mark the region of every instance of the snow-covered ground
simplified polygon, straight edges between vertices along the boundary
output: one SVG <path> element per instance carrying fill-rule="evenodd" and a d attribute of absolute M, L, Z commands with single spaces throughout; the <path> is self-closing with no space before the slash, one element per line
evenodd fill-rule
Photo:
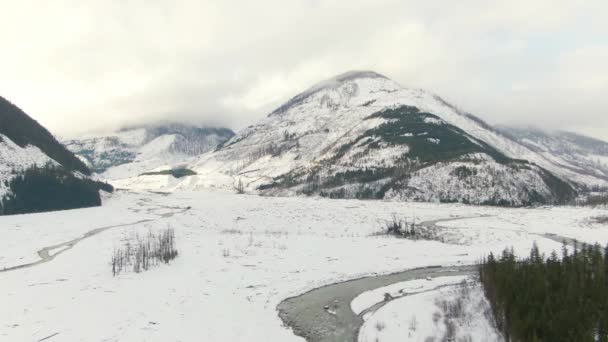
<path fill-rule="evenodd" d="M 418 293 L 389 303 L 383 307 L 372 317 L 365 321 L 360 331 L 359 342 L 394 341 L 489 341 L 500 342 L 504 340 L 496 331 L 490 319 L 490 307 L 479 284 L 468 288 L 463 296 L 460 286 L 442 288 L 438 291 Z M 454 305 L 459 298 L 461 298 L 461 306 Z M 453 311 L 442 309 L 453 305 Z M 462 317 L 458 317 L 454 312 L 461 312 Z"/>
<path fill-rule="evenodd" d="M 355 314 L 361 314 L 364 310 L 384 301 L 387 294 L 394 298 L 431 291 L 447 285 L 455 285 L 468 278 L 465 276 L 444 276 L 446 277 L 441 277 L 425 279 L 420 279 L 402 282 L 383 287 L 365 292 L 354 299 L 351 304 L 351 308 Z"/>
<path fill-rule="evenodd" d="M 518 253 L 526 253 L 535 240 L 544 252 L 560 248 L 560 244 L 535 234 L 550 232 L 591 242 L 608 243 L 608 227 L 593 223 L 592 217 L 608 215 L 608 210 L 576 208 L 509 209 L 421 203 L 260 197 L 207 190 L 196 192 L 176 191 L 170 194 L 119 192 L 107 199 L 103 207 L 50 213 L 0 217 L 0 341 L 37 341 L 50 336 L 49 341 L 303 341 L 282 325 L 275 308 L 283 299 L 323 285 L 366 275 L 383 274 L 422 266 L 471 264 L 490 251 L 497 253 L 512 245 Z M 162 265 L 143 273 L 125 273 L 113 278 L 110 266 L 111 254 L 137 232 L 141 235 L 168 227 L 175 229 L 179 256 L 169 265 Z M 464 217 L 468 219 L 439 223 L 448 227 L 444 234 L 461 236 L 458 244 L 446 244 L 434 241 L 412 241 L 372 235 L 394 215 L 419 221 Z M 64 251 L 51 261 L 4 273 L 2 269 L 37 261 L 37 250 L 82 237 L 74 245 L 60 247 Z M 400 307 L 406 301 L 438 295 L 426 293 L 392 301 L 367 320 Z M 380 341 L 393 341 L 394 334 L 388 320 Z M 421 337 L 428 318 L 421 309 L 418 329 Z M 114 227 L 87 238 L 86 233 L 103 227 Z M 406 312 L 403 321 L 409 321 L 412 313 Z"/>

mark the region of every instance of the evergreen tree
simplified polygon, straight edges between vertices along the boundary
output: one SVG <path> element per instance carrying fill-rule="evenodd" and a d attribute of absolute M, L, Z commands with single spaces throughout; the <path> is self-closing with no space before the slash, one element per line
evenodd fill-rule
<path fill-rule="evenodd" d="M 512 249 L 505 249 L 498 260 L 491 254 L 480 264 L 480 279 L 492 308 L 498 329 L 502 331 L 507 341 L 543 341 L 547 342 L 574 341 L 597 341 L 608 342 L 608 245 L 605 249 L 598 245 L 577 244 L 572 254 L 568 253 L 567 245 L 563 244 L 561 258 L 555 251 L 547 258 L 540 253 L 537 245 L 533 246 L 528 257 L 517 261 Z"/>
<path fill-rule="evenodd" d="M 114 189 L 108 184 L 91 180 L 87 178 L 79 178 L 64 168 L 49 163 L 43 167 L 33 166 L 10 180 L 8 184 L 9 194 L 0 201 L 0 214 L 5 215 L 81 208 L 101 205 L 99 190 L 110 192 Z"/>

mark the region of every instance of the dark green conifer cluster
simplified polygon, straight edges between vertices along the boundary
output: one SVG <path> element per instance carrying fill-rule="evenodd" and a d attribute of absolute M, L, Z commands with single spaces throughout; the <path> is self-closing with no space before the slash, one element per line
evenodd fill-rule
<path fill-rule="evenodd" d="M 9 194 L 0 200 L 0 215 L 5 215 L 71 209 L 96 206 L 101 205 L 99 190 L 109 192 L 113 191 L 112 185 L 92 180 L 84 177 L 80 178 L 64 168 L 49 163 L 43 167 L 34 166 L 18 174 L 6 182 L 5 186 L 10 190 Z"/>
<path fill-rule="evenodd" d="M 540 254 L 536 244 L 526 259 L 516 259 L 512 249 L 506 250 L 498 258 L 491 254 L 480 264 L 480 278 L 487 297 L 492 307 L 498 328 L 504 333 L 507 341 L 583 342 L 588 341 L 608 342 L 608 247 L 604 248 L 598 245 L 587 245 L 575 246 L 574 251 L 569 253 L 565 243 L 560 256 L 554 251 L 548 258 Z"/>

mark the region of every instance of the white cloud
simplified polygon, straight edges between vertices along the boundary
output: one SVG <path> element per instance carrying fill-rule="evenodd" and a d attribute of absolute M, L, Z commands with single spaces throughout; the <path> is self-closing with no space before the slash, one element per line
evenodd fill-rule
<path fill-rule="evenodd" d="M 559 82 L 569 89 L 579 89 L 585 91 L 604 91 L 608 90 L 608 44 L 604 46 L 600 45 L 588 46 L 577 49 L 562 56 L 559 61 L 560 78 Z"/>
<path fill-rule="evenodd" d="M 223 124 L 238 128 L 257 120 L 283 101 L 321 80 L 351 69 L 372 69 L 391 77 L 407 86 L 430 89 L 450 99 L 460 106 L 493 122 L 513 122 L 560 127 L 560 122 L 570 122 L 577 118 L 577 128 L 608 139 L 608 132 L 598 132 L 598 121 L 608 128 L 604 100 L 595 96 L 606 91 L 606 56 L 608 27 L 602 15 L 608 8 L 606 1 L 535 0 L 489 1 L 476 0 L 452 1 L 369 0 L 221 1 L 168 0 L 92 1 L 59 0 L 51 1 L 22 0 L 5 4 L 0 15 L 0 41 L 4 42 L 0 61 L 0 94 L 15 102 L 54 131 L 63 134 L 163 118 L 176 118 L 204 123 Z M 584 108 L 585 114 L 572 116 L 579 108 Z"/>

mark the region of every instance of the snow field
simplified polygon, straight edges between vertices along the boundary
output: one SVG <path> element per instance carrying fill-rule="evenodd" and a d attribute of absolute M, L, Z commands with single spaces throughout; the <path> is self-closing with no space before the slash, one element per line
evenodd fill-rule
<path fill-rule="evenodd" d="M 383 287 L 370 291 L 365 292 L 354 299 L 351 303 L 351 308 L 354 313 L 361 314 L 364 310 L 384 301 L 386 293 L 392 297 L 396 298 L 417 293 L 426 292 L 434 290 L 444 286 L 457 284 L 468 278 L 465 276 L 447 276 L 445 277 L 441 277 L 426 279 L 420 279 L 402 282 Z"/>
<path fill-rule="evenodd" d="M 0 218 L 0 300 L 0 341 L 33 341 L 57 334 L 47 341 L 303 341 L 283 326 L 275 308 L 282 300 L 320 286 L 363 276 L 389 273 L 423 266 L 472 264 L 491 251 L 498 253 L 507 246 L 514 246 L 516 252 L 526 254 L 535 240 L 543 252 L 559 249 L 561 244 L 528 232 L 558 231 L 567 236 L 587 235 L 591 241 L 595 235 L 601 243 L 608 243 L 606 227 L 590 227 L 586 224 L 590 217 L 608 212 L 581 208 L 513 209 L 420 203 L 261 197 L 207 190 L 196 192 L 176 192 L 165 195 L 146 192 L 117 192 L 99 208 L 6 217 Z M 168 265 L 161 265 L 143 273 L 125 273 L 112 278 L 110 263 L 112 252 L 134 236 L 169 227 L 174 228 L 179 256 Z M 491 216 L 442 223 L 448 230 L 469 237 L 464 244 L 445 244 L 434 241 L 413 241 L 373 235 L 393 214 L 420 222 L 444 218 Z M 11 272 L 1 272 L 2 268 L 38 260 L 37 250 L 81 237 L 93 229 L 121 225 L 84 239 L 49 262 Z M 393 301 L 371 318 L 375 317 L 408 297 Z M 382 340 L 391 341 L 387 335 L 390 328 L 387 320 L 387 329 Z M 550 225 L 542 223 L 548 216 L 553 217 Z M 500 229 L 486 230 L 487 225 Z"/>
<path fill-rule="evenodd" d="M 442 308 L 442 301 L 453 304 L 460 296 L 460 286 L 446 287 L 436 291 L 424 292 L 392 301 L 380 309 L 370 318 L 366 320 L 360 331 L 359 342 L 379 342 L 414 341 L 418 342 L 443 341 L 448 334 L 448 324 L 446 324 L 446 316 L 450 316 Z M 475 341 L 484 342 L 489 341 L 502 342 L 503 338 L 498 334 L 486 314 L 490 308 L 489 304 L 485 299 L 481 287 L 477 285 L 472 285 L 463 301 L 462 309 L 464 313 L 462 318 L 453 320 L 453 341 Z"/>

